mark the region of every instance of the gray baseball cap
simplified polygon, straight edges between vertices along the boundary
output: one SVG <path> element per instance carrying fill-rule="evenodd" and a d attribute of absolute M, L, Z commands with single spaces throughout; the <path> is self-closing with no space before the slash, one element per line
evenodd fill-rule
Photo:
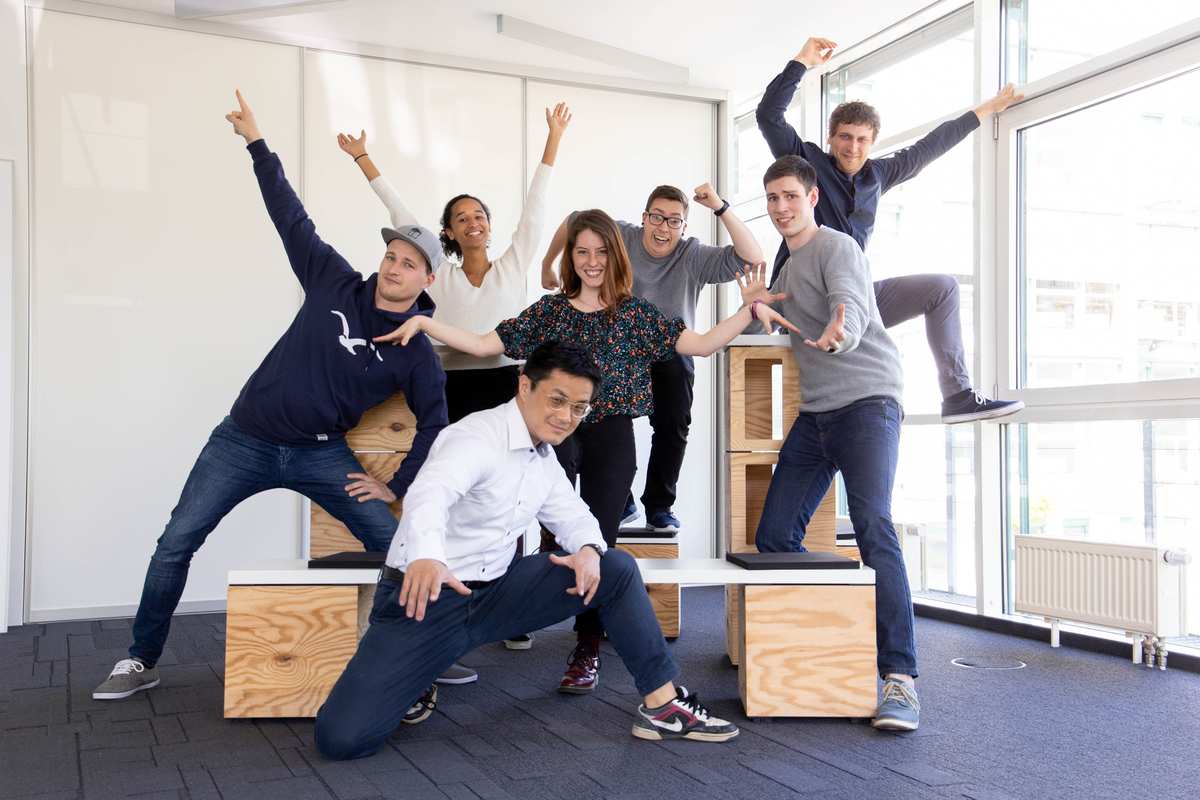
<path fill-rule="evenodd" d="M 428 229 L 415 225 L 402 227 L 397 229 L 385 227 L 381 229 L 381 234 L 386 245 L 396 239 L 402 239 L 417 248 L 425 257 L 431 271 L 440 263 L 441 245 L 438 237 Z"/>

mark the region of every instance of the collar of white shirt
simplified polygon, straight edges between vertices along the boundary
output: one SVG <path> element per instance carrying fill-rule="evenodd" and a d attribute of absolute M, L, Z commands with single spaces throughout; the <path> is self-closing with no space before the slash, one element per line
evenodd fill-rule
<path fill-rule="evenodd" d="M 535 448 L 528 428 L 515 397 L 506 404 L 505 417 L 507 426 L 509 450 L 536 449 L 540 457 L 546 457 L 552 454 L 552 446 L 545 442 L 540 442 Z"/>

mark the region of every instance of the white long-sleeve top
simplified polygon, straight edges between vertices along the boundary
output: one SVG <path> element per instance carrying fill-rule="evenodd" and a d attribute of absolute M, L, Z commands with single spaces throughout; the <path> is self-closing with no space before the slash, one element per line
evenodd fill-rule
<path fill-rule="evenodd" d="M 459 328 L 479 334 L 489 333 L 503 320 L 517 316 L 528 304 L 528 278 L 545 226 L 548 190 L 552 167 L 539 162 L 530 184 L 520 219 L 509 246 L 493 263 L 479 287 L 472 286 L 460 264 L 445 258 L 435 267 L 436 279 L 428 291 L 436 305 L 435 318 Z M 388 210 L 393 227 L 419 224 L 390 183 L 381 174 L 369 183 Z M 480 358 L 437 344 L 436 348 L 446 370 L 491 368 L 517 363 L 503 355 Z"/>
<path fill-rule="evenodd" d="M 535 519 L 550 531 L 563 549 L 572 554 L 587 544 L 596 544 L 603 552 L 607 549 L 597 522 L 569 482 L 550 445 L 543 443 L 534 446 L 515 398 L 502 406 L 470 414 L 441 431 L 404 499 L 402 517 L 386 558 L 387 565 L 403 570 L 408 563 L 420 559 L 441 560 L 460 581 L 493 580 L 503 575 L 514 557 L 517 539 Z"/>

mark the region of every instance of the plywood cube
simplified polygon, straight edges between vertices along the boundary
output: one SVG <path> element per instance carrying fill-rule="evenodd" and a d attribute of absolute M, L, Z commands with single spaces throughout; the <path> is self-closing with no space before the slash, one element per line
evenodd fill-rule
<path fill-rule="evenodd" d="M 727 455 L 729 474 L 729 495 L 726 550 L 730 552 L 756 552 L 755 536 L 774 468 L 778 462 L 778 452 L 756 452 L 752 453 L 731 453 Z M 811 550 L 834 552 L 836 545 L 836 488 L 832 484 L 808 523 L 804 545 Z"/>
<path fill-rule="evenodd" d="M 875 631 L 875 586 L 814 585 L 810 586 L 737 586 L 741 627 L 738 642 L 739 691 L 747 717 L 873 717 L 876 705 L 877 677 Z"/>
<path fill-rule="evenodd" d="M 317 504 L 312 502 L 310 509 L 309 558 L 316 558 L 339 552 L 364 550 L 362 543 L 341 523 Z M 391 480 L 404 457 L 405 453 L 356 453 L 356 457 L 368 473 L 377 479 L 384 482 Z M 401 510 L 402 498 L 390 505 L 398 520 Z"/>
<path fill-rule="evenodd" d="M 680 588 L 678 584 L 646 584 L 646 589 L 664 637 L 675 638 L 680 635 Z M 677 543 L 647 544 L 623 544 L 619 542 L 617 547 L 636 558 L 652 558 L 675 559 L 679 558 L 679 547 Z"/>
<path fill-rule="evenodd" d="M 356 426 L 346 434 L 346 442 L 353 452 L 406 452 L 411 449 L 416 431 L 416 423 L 415 416 L 407 406 L 403 393 L 398 392 L 386 401 L 365 412 Z"/>
<path fill-rule="evenodd" d="M 779 450 L 797 415 L 799 404 L 799 385 L 797 369 L 789 347 L 732 347 L 727 352 L 729 397 L 728 402 L 729 435 L 728 450 L 733 451 Z M 772 428 L 773 406 L 778 403 L 782 406 L 782 429 L 780 437 L 776 437 Z M 781 396 L 777 396 L 771 374 L 777 368 L 782 370 Z"/>

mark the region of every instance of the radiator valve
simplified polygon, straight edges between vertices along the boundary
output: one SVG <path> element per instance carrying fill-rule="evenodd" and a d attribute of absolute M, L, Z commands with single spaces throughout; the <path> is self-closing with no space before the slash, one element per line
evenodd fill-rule
<path fill-rule="evenodd" d="M 1167 667 L 1167 647 L 1165 642 L 1161 642 L 1157 648 L 1157 665 L 1159 670 L 1165 670 Z"/>
<path fill-rule="evenodd" d="M 1164 562 L 1170 565 L 1176 565 L 1180 566 L 1189 564 L 1191 560 L 1191 554 L 1185 549 L 1170 549 L 1163 551 L 1162 555 Z"/>
<path fill-rule="evenodd" d="M 1143 665 L 1148 668 L 1153 668 L 1155 661 L 1155 655 L 1157 638 L 1149 634 L 1144 640 L 1143 649 Z"/>

